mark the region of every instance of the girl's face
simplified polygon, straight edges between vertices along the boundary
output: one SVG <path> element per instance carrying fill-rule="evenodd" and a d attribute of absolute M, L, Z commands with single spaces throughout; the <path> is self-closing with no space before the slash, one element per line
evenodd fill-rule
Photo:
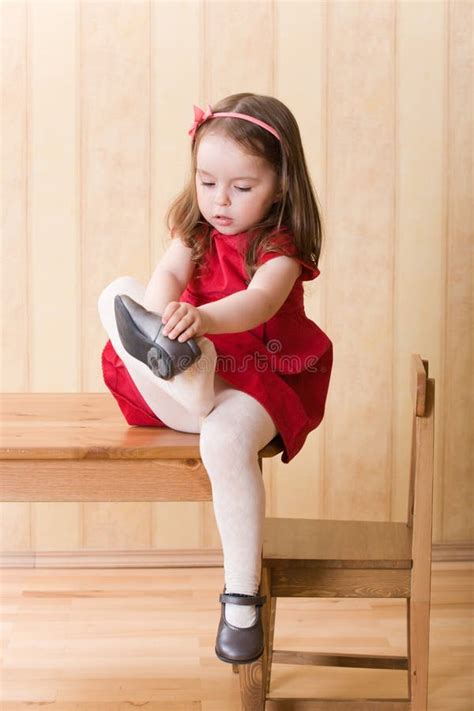
<path fill-rule="evenodd" d="M 203 217 L 221 233 L 231 235 L 249 230 L 266 217 L 273 203 L 278 201 L 280 195 L 277 175 L 264 159 L 244 153 L 235 141 L 221 135 L 209 133 L 201 139 L 197 154 L 196 187 L 198 204 Z"/>

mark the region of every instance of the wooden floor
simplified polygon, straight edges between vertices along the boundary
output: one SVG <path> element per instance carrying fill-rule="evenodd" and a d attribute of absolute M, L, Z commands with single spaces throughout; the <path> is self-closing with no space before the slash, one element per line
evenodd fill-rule
<path fill-rule="evenodd" d="M 238 676 L 214 655 L 214 645 L 220 611 L 218 597 L 223 585 L 223 568 L 189 569 L 60 569 L 1 569 L 1 676 L 0 707 L 2 711 L 47 709 L 53 711 L 129 711 L 137 708 L 149 711 L 239 711 Z M 278 601 L 274 648 L 309 650 L 406 654 L 404 600 L 283 600 Z M 472 617 L 473 563 L 433 563 L 432 584 L 431 648 L 429 694 L 429 711 L 470 711 L 474 709 L 472 673 Z M 406 673 L 397 671 L 294 667 L 275 664 L 270 696 L 339 696 L 406 696 Z"/>

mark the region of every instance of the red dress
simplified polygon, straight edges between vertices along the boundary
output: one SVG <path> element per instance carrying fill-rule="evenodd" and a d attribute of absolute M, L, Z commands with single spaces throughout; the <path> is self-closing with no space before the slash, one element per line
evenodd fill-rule
<path fill-rule="evenodd" d="M 298 258 L 289 231 L 285 228 L 279 233 L 278 244 L 281 251 L 273 251 L 257 257 L 257 267 L 282 253 L 293 257 L 302 264 L 303 268 L 284 304 L 272 318 L 255 328 L 241 333 L 221 334 L 204 334 L 214 343 L 217 353 L 216 372 L 235 387 L 248 393 L 260 402 L 271 416 L 280 435 L 284 449 L 281 460 L 287 464 L 301 449 L 309 432 L 316 428 L 323 418 L 332 367 L 333 353 L 332 343 L 326 334 L 305 314 L 303 282 L 316 278 L 321 271 Z M 249 282 L 244 266 L 245 249 L 250 232 L 226 236 L 214 228 L 211 233 L 211 248 L 205 256 L 202 268 L 196 268 L 193 276 L 179 299 L 197 306 L 218 300 L 246 288 Z M 108 340 L 102 355 L 104 380 L 116 398 L 129 424 L 165 426 L 154 414 L 142 398 L 122 362 Z"/>

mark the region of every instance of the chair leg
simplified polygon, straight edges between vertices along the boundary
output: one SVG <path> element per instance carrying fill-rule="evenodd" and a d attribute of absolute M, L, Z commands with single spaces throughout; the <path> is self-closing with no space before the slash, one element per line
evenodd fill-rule
<path fill-rule="evenodd" d="M 271 589 L 270 584 L 270 569 L 264 568 L 262 563 L 261 583 L 259 589 L 259 595 L 267 595 L 267 600 L 263 606 L 261 612 L 264 637 L 264 651 L 262 655 L 256 662 L 244 665 L 240 665 L 239 673 L 240 677 L 240 689 L 241 711 L 264 711 L 265 707 L 266 690 L 266 681 L 268 673 L 268 633 L 270 622 L 269 602 Z"/>
<path fill-rule="evenodd" d="M 262 671 L 263 699 L 265 699 L 269 689 L 273 651 L 273 639 L 276 599 L 271 597 L 271 568 L 264 566 L 262 561 L 261 594 L 266 596 L 267 600 L 262 609 L 262 621 L 264 637 L 264 653 L 262 659 Z"/>
<path fill-rule="evenodd" d="M 233 673 L 239 673 L 239 665 L 237 664 L 232 664 L 232 669 Z"/>
<path fill-rule="evenodd" d="M 266 696 L 268 696 L 270 691 L 273 651 L 274 634 L 277 598 L 271 595 L 271 569 L 267 567 L 264 579 L 267 584 L 267 588 L 263 594 L 267 594 L 267 601 L 265 605 L 266 609 L 262 619 L 264 630 L 266 654 L 263 682 Z"/>
<path fill-rule="evenodd" d="M 411 598 L 407 598 L 407 646 L 408 668 L 408 692 L 412 711 L 427 711 L 428 697 L 428 675 L 429 653 L 430 611 L 430 601 L 415 601 Z"/>

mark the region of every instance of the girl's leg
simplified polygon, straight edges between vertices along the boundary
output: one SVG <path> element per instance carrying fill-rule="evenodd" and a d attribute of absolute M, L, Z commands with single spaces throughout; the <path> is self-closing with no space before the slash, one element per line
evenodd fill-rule
<path fill-rule="evenodd" d="M 263 541 L 263 528 L 265 513 L 265 489 L 258 463 L 258 452 L 278 433 L 271 416 L 256 399 L 244 392 L 229 387 L 217 395 L 215 408 L 202 420 L 200 443 L 201 457 L 211 481 L 214 511 L 223 549 L 226 592 L 254 595 L 258 592 L 261 575 L 261 557 Z M 226 604 L 225 609 L 226 619 L 235 626 L 246 627 L 256 621 L 256 607 Z"/>
<path fill-rule="evenodd" d="M 225 381 L 215 374 L 215 366 L 217 356 L 214 345 L 210 339 L 203 337 L 195 338 L 202 352 L 201 358 L 185 371 L 168 380 L 164 380 L 154 375 L 147 365 L 132 356 L 124 349 L 117 330 L 114 307 L 115 294 L 126 294 L 142 305 L 146 288 L 132 277 L 126 276 L 115 280 L 102 291 L 98 301 L 99 314 L 103 325 L 115 350 L 121 359 L 142 396 L 157 417 L 170 427 L 179 431 L 199 433 L 202 419 L 213 409 L 215 396 L 214 377 L 219 390 L 225 387 Z"/>

